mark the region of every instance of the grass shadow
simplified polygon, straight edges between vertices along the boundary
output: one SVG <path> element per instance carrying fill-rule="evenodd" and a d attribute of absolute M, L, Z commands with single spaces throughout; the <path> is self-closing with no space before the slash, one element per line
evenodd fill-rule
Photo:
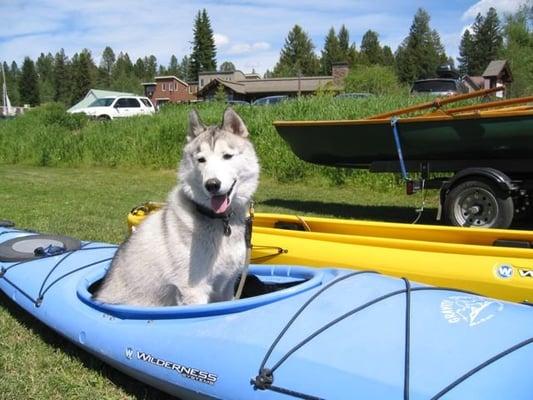
<path fill-rule="evenodd" d="M 387 222 L 406 223 L 413 223 L 416 219 L 418 215 L 414 207 L 396 206 L 382 206 L 360 205 L 302 200 L 268 199 L 260 203 L 269 206 L 282 208 L 296 212 L 309 213 L 347 219 L 357 219 Z M 442 225 L 443 223 L 437 220 L 437 208 L 433 207 L 425 207 L 420 218 L 417 222 L 418 224 L 435 225 Z M 529 215 L 515 218 L 510 228 L 521 230 L 533 230 L 533 216 Z"/>
<path fill-rule="evenodd" d="M 268 199 L 260 203 L 273 207 L 279 207 L 298 212 L 319 214 L 341 218 L 383 221 L 389 222 L 412 223 L 416 218 L 418 214 L 413 207 L 377 206 L 359 205 L 314 201 L 293 200 L 279 199 Z M 437 208 L 425 208 L 418 223 L 429 224 L 440 224 L 436 219 Z"/>
<path fill-rule="evenodd" d="M 180 400 L 175 397 L 149 386 L 128 376 L 81 349 L 38 320 L 9 298 L 2 292 L 0 292 L 0 307 L 7 311 L 10 316 L 15 319 L 27 329 L 44 341 L 47 344 L 55 349 L 64 353 L 77 360 L 86 368 L 96 372 L 110 381 L 129 395 L 140 400 L 152 399 L 165 400 Z"/>

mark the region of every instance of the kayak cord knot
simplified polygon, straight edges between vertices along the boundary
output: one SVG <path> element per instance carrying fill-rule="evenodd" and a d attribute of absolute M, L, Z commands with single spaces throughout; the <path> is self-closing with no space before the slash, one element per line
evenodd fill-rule
<path fill-rule="evenodd" d="M 256 377 L 256 378 L 251 380 L 250 383 L 254 386 L 254 390 L 264 390 L 271 386 L 273 382 L 273 375 L 271 370 L 267 368 L 262 368 L 260 372 Z"/>

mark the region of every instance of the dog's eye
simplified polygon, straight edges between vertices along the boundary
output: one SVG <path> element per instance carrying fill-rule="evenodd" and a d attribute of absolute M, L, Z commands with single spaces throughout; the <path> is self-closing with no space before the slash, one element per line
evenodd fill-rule
<path fill-rule="evenodd" d="M 203 157 L 199 157 L 198 159 L 197 157 L 197 162 L 202 163 L 206 162 L 206 159 Z"/>
<path fill-rule="evenodd" d="M 223 157 L 224 160 L 228 160 L 232 158 L 233 156 L 233 154 L 224 154 Z"/>

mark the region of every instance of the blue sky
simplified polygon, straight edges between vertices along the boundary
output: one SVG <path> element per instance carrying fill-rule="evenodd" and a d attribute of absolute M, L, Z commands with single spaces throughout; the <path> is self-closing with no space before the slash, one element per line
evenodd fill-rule
<path fill-rule="evenodd" d="M 478 12 L 485 14 L 489 7 L 495 7 L 501 18 L 504 13 L 514 12 L 524 0 L 430 0 L 422 1 L 392 0 L 300 0 L 221 0 L 217 1 L 169 0 L 148 1 L 134 0 L 0 0 L 0 60 L 21 62 L 26 55 L 35 60 L 41 52 L 56 52 L 63 47 L 69 57 L 83 48 L 88 48 L 98 63 L 103 49 L 109 44 L 117 54 L 121 51 L 128 52 L 133 61 L 138 57 L 154 54 L 160 63 L 166 65 L 173 53 L 179 58 L 190 53 L 194 17 L 199 9 L 206 8 L 210 17 L 218 52 L 217 62 L 230 61 L 246 73 L 254 69 L 260 73 L 272 68 L 277 61 L 287 33 L 296 24 L 301 25 L 311 38 L 319 54 L 329 28 L 333 26 L 337 30 L 343 24 L 349 29 L 351 41 L 359 48 L 363 34 L 369 29 L 378 32 L 381 43 L 395 50 L 408 33 L 416 10 L 422 6 L 431 16 L 430 26 L 438 31 L 449 56 L 456 57 L 462 32 L 470 25 Z"/>

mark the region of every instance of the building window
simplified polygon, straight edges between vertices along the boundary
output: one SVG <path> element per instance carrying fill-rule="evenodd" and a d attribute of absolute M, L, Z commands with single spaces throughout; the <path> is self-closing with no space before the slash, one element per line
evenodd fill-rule
<path fill-rule="evenodd" d="M 162 91 L 166 91 L 166 85 L 168 84 L 164 83 L 162 85 Z"/>
<path fill-rule="evenodd" d="M 200 86 L 203 86 L 204 84 L 204 82 L 203 77 L 200 81 Z"/>

